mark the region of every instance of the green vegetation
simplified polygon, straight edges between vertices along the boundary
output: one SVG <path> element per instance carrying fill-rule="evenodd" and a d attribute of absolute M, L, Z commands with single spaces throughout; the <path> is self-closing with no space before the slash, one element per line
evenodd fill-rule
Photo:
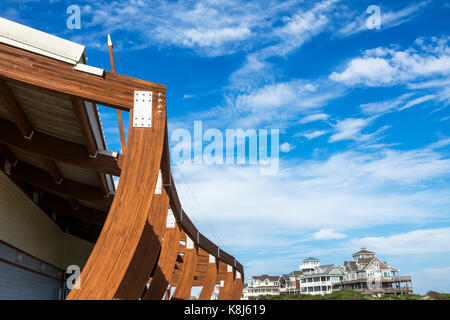
<path fill-rule="evenodd" d="M 342 291 L 336 291 L 330 294 L 324 295 L 291 294 L 285 294 L 274 296 L 260 296 L 258 300 L 450 300 L 450 294 L 434 292 L 435 291 L 430 291 L 425 295 L 423 296 L 415 294 L 399 295 L 386 295 L 379 297 L 375 297 L 368 295 L 364 295 L 358 292 L 349 290 L 344 290 Z"/>

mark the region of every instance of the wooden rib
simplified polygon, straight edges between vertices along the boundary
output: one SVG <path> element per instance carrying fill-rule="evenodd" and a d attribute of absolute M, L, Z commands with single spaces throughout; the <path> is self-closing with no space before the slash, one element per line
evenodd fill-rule
<path fill-rule="evenodd" d="M 70 201 L 64 199 L 48 193 L 44 193 L 44 194 L 38 197 L 38 204 L 42 206 L 46 207 L 78 219 L 101 226 L 103 226 L 106 219 L 107 213 L 88 207 L 84 206 L 78 204 L 78 207 L 73 208 L 73 205 L 68 202 Z"/>
<path fill-rule="evenodd" d="M 15 121 L 23 136 L 28 139 L 31 139 L 34 131 L 32 126 L 25 114 L 22 108 L 16 99 L 13 93 L 4 80 L 0 79 L 0 101 Z"/>
<path fill-rule="evenodd" d="M 56 183 L 47 171 L 41 169 L 20 161 L 18 161 L 17 165 L 11 168 L 11 176 L 28 182 L 33 185 L 37 186 L 55 193 L 97 204 L 104 206 L 111 206 L 111 199 L 104 197 L 100 188 L 68 179 L 63 179 L 60 185 Z"/>
<path fill-rule="evenodd" d="M 218 300 L 230 300 L 231 298 L 232 289 L 234 284 L 234 273 L 233 271 L 229 272 L 230 271 L 226 271 L 226 277 L 225 275 L 224 285 L 220 287 L 218 296 Z M 226 268 L 226 270 L 228 265 L 226 263 L 219 260 L 219 268 L 223 270 L 225 268 Z"/>
<path fill-rule="evenodd" d="M 208 265 L 207 273 L 205 281 L 204 281 L 202 290 L 198 298 L 200 300 L 210 300 L 216 284 L 217 275 L 217 271 L 218 265 L 217 266 L 217 261 L 214 257 L 214 262 L 209 262 Z M 209 255 L 210 254 L 205 251 L 203 252 L 205 252 Z M 204 249 L 198 249 L 200 250 L 198 251 L 202 250 Z"/>
<path fill-rule="evenodd" d="M 84 102 L 80 99 L 76 97 L 71 96 L 70 98 L 74 112 L 77 118 L 81 131 L 83 135 L 86 146 L 89 156 L 95 158 L 97 155 L 98 150 L 97 145 L 94 134 L 91 127 L 89 118 L 86 109 Z"/>
<path fill-rule="evenodd" d="M 175 290 L 172 296 L 172 300 L 188 300 L 190 297 L 193 279 L 194 279 L 194 275 L 196 268 L 198 256 L 197 255 L 197 246 L 194 244 L 193 248 L 191 249 L 186 248 L 183 258 L 183 265 L 182 272 L 179 279 Z"/>
<path fill-rule="evenodd" d="M 121 170 L 117 163 L 117 159 L 111 156 L 100 154 L 94 159 L 89 156 L 85 146 L 50 136 L 39 132 L 35 132 L 32 140 L 25 140 L 18 128 L 13 122 L 0 118 L 0 142 L 6 145 L 19 148 L 27 151 L 44 158 L 63 162 L 75 166 L 95 171 L 112 174 L 116 176 L 120 176 Z"/>
<path fill-rule="evenodd" d="M 70 97 L 71 101 L 74 112 L 76 116 L 82 133 L 84 138 L 89 157 L 93 158 L 97 158 L 98 149 L 97 144 L 90 122 L 86 109 L 84 102 L 80 99 L 75 97 Z M 109 197 L 109 187 L 104 173 L 97 172 L 97 177 L 99 181 L 101 188 L 105 197 Z"/>
<path fill-rule="evenodd" d="M 13 166 L 15 166 L 18 162 L 18 160 L 14 154 L 9 147 L 5 145 L 0 143 L 0 154 Z"/>
<path fill-rule="evenodd" d="M 135 90 L 152 91 L 155 97 L 159 92 L 165 93 L 165 86 L 158 84 L 121 75 L 105 71 L 104 76 L 101 77 L 87 73 L 74 70 L 73 65 L 66 63 L 57 60 L 3 44 L 0 44 L 0 77 L 16 82 L 23 83 L 42 88 L 45 90 L 58 92 L 72 96 L 82 97 L 86 100 L 103 105 L 122 109 L 127 111 L 133 108 Z"/>
<path fill-rule="evenodd" d="M 145 289 L 146 285 L 158 259 L 158 254 L 161 249 L 162 238 L 165 228 L 169 204 L 169 199 L 164 189 L 160 194 L 154 194 L 144 231 L 134 255 L 133 259 L 114 298 L 123 299 L 137 299 L 141 297 L 142 293 Z"/>
<path fill-rule="evenodd" d="M 157 266 L 154 273 L 149 287 L 143 295 L 142 299 L 147 300 L 159 300 L 163 298 L 165 291 L 168 287 L 174 270 L 180 246 L 179 240 L 180 242 L 181 232 L 179 227 L 176 223 L 174 228 L 170 228 L 166 227 L 164 232 L 161 250 Z"/>
<path fill-rule="evenodd" d="M 73 199 L 74 198 L 69 198 L 68 201 L 70 204 L 73 210 L 77 210 L 81 207 L 80 206 L 77 200 Z"/>
<path fill-rule="evenodd" d="M 231 299 L 234 300 L 240 300 L 242 295 L 243 288 L 244 288 L 243 276 L 241 273 L 241 277 L 235 279 L 231 294 Z"/>
<path fill-rule="evenodd" d="M 115 296 L 124 280 L 127 270 L 131 266 L 137 248 L 144 234 L 144 230 L 148 222 L 148 217 L 151 207 L 160 166 L 166 120 L 165 113 L 158 114 L 156 106 L 153 106 L 153 121 L 152 128 L 134 128 L 130 122 L 127 152 L 124 159 L 121 180 L 107 219 L 97 242 L 80 276 L 82 287 L 78 290 L 72 290 L 67 298 L 71 300 L 78 299 L 111 299 L 116 298 L 137 299 L 141 295 L 142 290 L 135 296 L 131 293 L 127 296 Z M 157 255 L 159 252 L 147 252 L 147 255 Z M 144 285 L 150 274 L 145 274 Z"/>
<path fill-rule="evenodd" d="M 63 178 L 62 174 L 54 161 L 49 159 L 41 158 L 41 161 L 50 174 L 54 180 L 55 183 L 60 184 L 62 183 L 63 179 Z"/>

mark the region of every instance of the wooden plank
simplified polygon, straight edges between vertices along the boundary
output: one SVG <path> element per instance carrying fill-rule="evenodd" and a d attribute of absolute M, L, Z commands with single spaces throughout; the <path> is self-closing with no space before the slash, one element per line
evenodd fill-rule
<path fill-rule="evenodd" d="M 0 143 L 0 154 L 13 166 L 15 166 L 17 164 L 18 160 L 14 154 L 9 147 L 5 145 Z"/>
<path fill-rule="evenodd" d="M 232 289 L 234 284 L 234 273 L 232 268 L 231 271 L 226 270 L 226 275 L 224 280 L 220 281 L 224 281 L 224 285 L 220 287 L 219 291 L 218 300 L 230 300 L 231 298 Z M 224 269 L 224 268 L 228 269 L 228 265 L 224 262 L 219 260 L 219 269 Z"/>
<path fill-rule="evenodd" d="M 148 216 L 152 206 L 153 198 L 161 161 L 166 120 L 165 112 L 159 114 L 155 105 L 153 111 L 153 128 L 134 128 L 130 122 L 127 151 L 124 158 L 121 180 L 105 224 L 97 242 L 80 276 L 82 287 L 78 290 L 72 290 L 67 298 L 71 300 L 82 299 L 138 299 L 143 291 L 138 293 L 137 297 L 131 294 L 127 296 L 120 296 L 116 295 L 125 278 L 126 272 L 131 266 L 136 251 L 141 240 L 145 235 L 144 230 L 148 222 Z M 145 254 L 158 256 L 158 252 L 152 251 Z M 148 272 L 143 282 L 144 285 L 149 277 Z M 134 118 L 130 114 L 130 119 Z"/>
<path fill-rule="evenodd" d="M 10 121 L 0 118 L 0 142 L 6 145 L 19 148 L 35 154 L 43 158 L 59 161 L 79 167 L 99 172 L 108 173 L 116 176 L 120 176 L 121 169 L 119 168 L 117 159 L 111 156 L 100 154 L 94 159 L 89 156 L 85 146 L 53 137 L 39 132 L 35 132 L 32 140 L 28 140 L 24 139 L 17 126 Z"/>
<path fill-rule="evenodd" d="M 241 277 L 235 279 L 231 294 L 230 298 L 233 300 L 240 300 L 242 296 L 242 292 L 244 287 L 243 276 L 241 273 Z"/>
<path fill-rule="evenodd" d="M 93 158 L 97 156 L 98 149 L 94 134 L 91 127 L 89 119 L 84 102 L 80 99 L 76 97 L 70 97 L 73 109 L 76 116 L 82 133 L 84 138 L 86 147 L 88 151 L 89 156 Z"/>
<path fill-rule="evenodd" d="M 190 297 L 193 279 L 194 279 L 194 275 L 196 268 L 198 256 L 197 255 L 197 247 L 195 244 L 192 249 L 186 248 L 185 253 L 183 259 L 183 267 L 181 275 L 174 292 L 172 296 L 172 300 L 188 300 Z"/>
<path fill-rule="evenodd" d="M 133 108 L 135 90 L 149 91 L 153 91 L 154 95 L 160 93 L 165 93 L 165 85 L 158 84 L 106 71 L 103 77 L 98 76 L 87 73 L 74 70 L 73 65 L 69 64 L 13 47 L 4 44 L 0 44 L 0 77 L 13 81 L 24 83 L 57 92 L 78 97 L 99 104 L 129 111 Z"/>
<path fill-rule="evenodd" d="M 142 299 L 147 300 L 158 300 L 162 299 L 167 288 L 171 280 L 172 274 L 173 274 L 180 246 L 181 231 L 177 223 L 173 228 L 169 227 L 166 227 L 164 232 L 161 250 L 157 266 L 153 275 L 153 277 L 149 287 L 144 293 Z"/>
<path fill-rule="evenodd" d="M 65 195 L 69 197 L 90 202 L 104 206 L 110 206 L 112 199 L 106 198 L 104 197 L 100 188 L 78 182 L 73 180 L 65 179 L 59 184 L 56 183 L 47 171 L 38 168 L 28 164 L 19 161 L 16 166 L 11 168 L 11 176 L 28 182 L 33 185 L 37 186 L 55 193 Z"/>
<path fill-rule="evenodd" d="M 207 273 L 206 278 L 203 284 L 202 290 L 198 298 L 200 300 L 210 300 L 216 284 L 217 275 L 218 267 L 217 261 L 214 257 L 214 261 L 208 263 Z M 202 250 L 204 249 L 198 249 L 200 250 L 198 251 Z M 207 253 L 206 251 L 203 252 Z"/>
<path fill-rule="evenodd" d="M 16 99 L 13 93 L 4 80 L 0 79 L 0 101 L 2 104 L 8 111 L 11 116 L 15 121 L 23 136 L 27 139 L 31 139 L 34 131 L 32 126 L 25 114 L 22 108 Z"/>
<path fill-rule="evenodd" d="M 142 236 L 136 249 L 131 263 L 126 272 L 122 282 L 115 295 L 115 299 L 139 299 L 144 291 L 152 271 L 157 263 L 158 253 L 161 249 L 162 237 L 165 229 L 166 221 L 169 205 L 169 199 L 165 191 L 166 190 L 162 190 L 161 194 L 154 194 L 147 220 Z"/>
<path fill-rule="evenodd" d="M 89 207 L 83 206 L 78 204 L 78 208 L 73 208 L 72 204 L 70 204 L 68 200 L 59 197 L 48 193 L 44 193 L 43 195 L 38 196 L 38 204 L 45 207 L 52 209 L 56 211 L 87 222 L 95 224 L 102 227 L 106 219 L 107 215 L 106 213 Z"/>
<path fill-rule="evenodd" d="M 41 161 L 47 169 L 47 170 L 50 174 L 54 180 L 55 183 L 60 184 L 62 183 L 63 179 L 63 177 L 59 169 L 54 161 L 49 159 L 43 158 L 41 158 Z"/>

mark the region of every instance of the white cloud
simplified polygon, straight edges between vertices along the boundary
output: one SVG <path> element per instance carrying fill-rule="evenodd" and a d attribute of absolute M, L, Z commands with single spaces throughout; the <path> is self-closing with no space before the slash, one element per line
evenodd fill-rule
<path fill-rule="evenodd" d="M 432 100 L 438 99 L 439 95 L 435 94 L 429 94 L 418 97 L 415 97 L 417 94 L 413 92 L 409 92 L 398 97 L 382 101 L 363 104 L 360 105 L 360 109 L 364 114 L 373 115 L 381 115 L 392 112 L 397 111 L 401 111 L 412 107 L 419 104 Z"/>
<path fill-rule="evenodd" d="M 337 232 L 331 229 L 321 229 L 313 234 L 313 239 L 316 240 L 322 240 L 341 239 L 346 237 L 346 235 L 345 234 Z"/>
<path fill-rule="evenodd" d="M 299 122 L 300 124 L 304 124 L 316 121 L 324 121 L 328 119 L 329 117 L 329 115 L 322 113 L 318 113 L 316 114 L 312 114 L 302 118 Z"/>
<path fill-rule="evenodd" d="M 450 50 L 448 46 L 448 38 L 432 38 L 430 45 L 421 45 L 420 48 L 410 48 L 403 51 L 391 49 L 382 48 L 367 50 L 362 57 L 354 58 L 342 72 L 334 72 L 330 75 L 330 79 L 350 85 L 363 84 L 369 86 L 384 86 L 408 82 L 436 76 L 445 76 L 450 74 Z"/>
<path fill-rule="evenodd" d="M 410 5 L 398 11 L 390 11 L 382 7 L 380 11 L 381 17 L 381 30 L 385 30 L 413 20 L 417 15 L 430 1 L 421 1 L 421 2 Z M 343 27 L 338 30 L 338 34 L 342 36 L 347 36 L 355 34 L 361 32 L 370 30 L 367 27 L 366 22 L 369 15 L 365 12 L 357 17 L 351 16 L 351 21 Z"/>
<path fill-rule="evenodd" d="M 311 131 L 301 132 L 294 135 L 294 137 L 302 136 L 309 140 L 311 140 L 315 138 L 319 137 L 328 133 L 328 131 L 326 130 L 315 130 Z"/>
<path fill-rule="evenodd" d="M 363 134 L 362 131 L 364 128 L 371 124 L 375 117 L 369 118 L 349 118 L 342 120 L 338 121 L 334 126 L 335 133 L 329 137 L 329 142 L 335 142 L 344 140 L 365 141 L 376 136 L 376 134 L 386 129 L 381 127 L 377 132 L 370 134 Z"/>
<path fill-rule="evenodd" d="M 406 151 L 396 151 L 388 149 L 377 150 L 369 155 L 355 151 L 336 154 L 323 161 L 313 160 L 301 163 L 282 162 L 282 168 L 277 176 L 261 176 L 259 168 L 252 166 L 204 166 L 180 165 L 174 167 L 174 175 L 177 183 L 178 193 L 183 197 L 189 194 L 198 200 L 182 199 L 186 211 L 200 229 L 216 240 L 207 219 L 212 221 L 224 244 L 239 250 L 286 246 L 286 238 L 307 238 L 312 230 L 330 229 L 341 231 L 407 222 L 411 224 L 447 217 L 450 206 L 450 189 L 440 180 L 449 178 L 450 168 L 450 160 L 441 154 L 427 147 L 421 149 Z M 428 180 L 435 182 L 434 187 L 427 185 Z"/>
<path fill-rule="evenodd" d="M 287 153 L 291 151 L 296 147 L 292 145 L 287 142 L 286 142 L 280 145 L 280 151 L 284 153 Z"/>
<path fill-rule="evenodd" d="M 450 228 L 446 227 L 447 228 L 423 229 L 416 230 L 405 233 L 381 237 L 369 237 L 358 239 L 352 239 L 348 244 L 353 247 L 367 247 L 380 254 L 391 255 L 417 255 L 443 253 L 450 253 L 450 246 L 444 245 L 450 242 Z"/>
<path fill-rule="evenodd" d="M 302 80 L 291 80 L 293 81 L 269 84 L 236 96 L 232 96 L 228 97 L 228 110 L 231 110 L 239 115 L 236 125 L 247 127 L 253 127 L 270 123 L 272 127 L 281 126 L 285 126 L 286 122 L 298 122 L 298 116 L 318 109 L 326 105 L 328 101 L 340 95 L 340 89 L 334 87 L 327 81 L 323 82 L 319 80 L 315 82 L 310 82 Z"/>
<path fill-rule="evenodd" d="M 419 97 L 409 102 L 399 109 L 399 111 L 410 108 L 414 106 L 425 102 L 435 98 L 436 96 L 432 94 L 428 95 L 427 95 L 420 97 Z"/>

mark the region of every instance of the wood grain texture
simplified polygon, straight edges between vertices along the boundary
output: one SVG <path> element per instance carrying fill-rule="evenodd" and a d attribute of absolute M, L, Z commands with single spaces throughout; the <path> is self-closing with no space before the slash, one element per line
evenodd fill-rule
<path fill-rule="evenodd" d="M 52 91 L 82 98 L 89 101 L 103 105 L 122 109 L 127 111 L 132 109 L 134 101 L 133 94 L 135 90 L 148 91 L 153 91 L 154 95 L 160 92 L 165 93 L 165 87 L 166 86 L 113 73 L 106 71 L 103 77 L 98 76 L 74 70 L 73 65 L 3 44 L 0 44 L 0 76 L 9 81 L 15 81 L 35 86 Z"/>
<path fill-rule="evenodd" d="M 123 169 L 120 178 L 120 183 L 102 232 L 92 252 L 80 277 L 81 281 L 81 289 L 71 291 L 67 299 L 136 299 L 140 297 L 141 291 L 134 295 L 134 288 L 124 290 L 120 289 L 124 284 L 128 269 L 132 267 L 134 256 L 141 240 L 153 232 L 148 224 L 148 217 L 151 207 L 161 161 L 166 120 L 165 112 L 158 114 L 157 109 L 154 103 L 153 108 L 153 121 L 152 128 L 135 128 L 130 120 L 127 151 L 124 156 Z M 151 251 L 145 254 L 157 256 L 158 252 Z M 146 273 L 143 284 L 149 279 L 149 273 Z M 129 119 L 133 119 L 132 114 Z M 139 272 L 137 276 L 142 276 Z"/>
<path fill-rule="evenodd" d="M 223 271 L 225 269 L 226 273 L 224 281 L 224 285 L 220 287 L 219 291 L 218 300 L 230 300 L 231 298 L 232 289 L 234 284 L 234 273 L 233 271 L 229 272 L 227 269 L 228 265 L 222 261 L 219 260 L 219 269 Z"/>
<path fill-rule="evenodd" d="M 193 249 L 185 248 L 183 259 L 183 266 L 179 281 L 178 282 L 174 292 L 172 296 L 172 300 L 188 300 L 190 297 L 192 285 L 194 278 L 194 274 L 196 269 L 198 256 L 197 255 L 197 246 L 195 244 Z"/>
<path fill-rule="evenodd" d="M 231 300 L 240 300 L 242 295 L 243 288 L 244 288 L 243 276 L 241 273 L 241 278 L 236 278 L 231 292 L 231 297 L 230 295 Z"/>
<path fill-rule="evenodd" d="M 172 274 L 173 274 L 180 246 L 181 231 L 177 223 L 174 228 L 165 228 L 165 229 L 162 241 L 162 245 L 158 262 L 149 287 L 144 293 L 142 299 L 147 300 L 158 300 L 162 299 L 171 280 Z"/>
<path fill-rule="evenodd" d="M 34 131 L 32 126 L 14 95 L 11 90 L 6 83 L 6 81 L 0 79 L 0 101 L 3 106 L 7 109 L 10 115 L 15 121 L 23 136 L 31 139 Z"/>
<path fill-rule="evenodd" d="M 80 144 L 64 140 L 36 131 L 31 140 L 24 139 L 19 129 L 13 122 L 0 118 L 0 142 L 6 145 L 19 148 L 34 154 L 51 160 L 60 161 L 71 165 L 90 170 L 111 174 L 116 176 L 120 176 L 121 170 L 118 165 L 118 159 L 99 153 L 95 159 L 90 157 L 85 146 Z"/>
<path fill-rule="evenodd" d="M 201 300 L 210 300 L 216 284 L 217 274 L 218 265 L 217 264 L 217 260 L 214 260 L 214 262 L 209 262 L 208 265 L 206 277 L 203 283 L 202 291 L 201 291 L 199 296 L 198 299 Z"/>
<path fill-rule="evenodd" d="M 61 183 L 57 184 L 47 171 L 19 161 L 15 166 L 11 168 L 11 176 L 26 181 L 35 186 L 39 187 L 57 194 L 61 194 L 78 200 L 82 200 L 96 204 L 109 207 L 111 205 L 112 197 L 108 198 L 104 197 L 101 189 L 93 186 L 68 179 L 63 179 Z"/>
<path fill-rule="evenodd" d="M 148 215 L 147 220 L 142 236 L 136 249 L 131 263 L 115 296 L 116 299 L 139 299 L 144 290 L 157 261 L 161 248 L 162 237 L 165 229 L 167 215 L 169 204 L 169 200 L 164 188 L 160 194 L 154 194 L 150 211 Z"/>

